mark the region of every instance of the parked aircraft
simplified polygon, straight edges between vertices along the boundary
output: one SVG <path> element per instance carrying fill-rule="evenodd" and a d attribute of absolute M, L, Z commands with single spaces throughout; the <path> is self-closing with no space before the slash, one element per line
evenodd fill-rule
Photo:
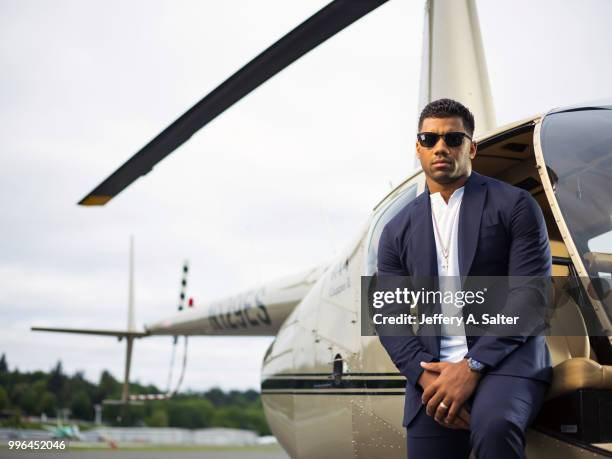
<path fill-rule="evenodd" d="M 82 440 L 80 439 L 82 438 L 78 425 L 74 424 L 70 425 L 64 425 L 60 423 L 56 426 L 46 425 L 42 426 L 47 430 L 52 433 L 52 438 L 55 439 Z"/>

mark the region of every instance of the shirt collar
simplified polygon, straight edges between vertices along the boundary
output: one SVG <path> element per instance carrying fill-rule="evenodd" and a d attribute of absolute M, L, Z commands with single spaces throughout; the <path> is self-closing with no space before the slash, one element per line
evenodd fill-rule
<path fill-rule="evenodd" d="M 440 205 L 440 204 L 449 205 L 454 201 L 462 198 L 465 189 L 465 185 L 457 189 L 456 189 L 450 197 L 448 203 L 445 202 L 440 192 L 433 193 L 429 194 L 431 202 Z"/>

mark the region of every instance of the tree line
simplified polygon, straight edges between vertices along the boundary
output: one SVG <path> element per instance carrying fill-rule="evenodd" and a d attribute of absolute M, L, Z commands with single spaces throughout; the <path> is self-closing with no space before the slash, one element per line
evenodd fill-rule
<path fill-rule="evenodd" d="M 4 353 L 0 358 L 0 423 L 4 425 L 19 425 L 22 415 L 55 417 L 62 411 L 69 410 L 72 420 L 94 421 L 95 412 L 94 406 L 108 399 L 120 399 L 122 386 L 107 370 L 103 371 L 97 384 L 87 381 L 82 371 L 70 376 L 63 372 L 60 360 L 51 371 L 21 372 L 16 368 L 11 371 Z M 168 400 L 144 402 L 140 405 L 130 405 L 126 408 L 119 405 L 102 405 L 102 419 L 105 424 L 115 426 L 139 426 L 196 428 L 219 427 L 249 429 L 264 435 L 271 434 L 264 415 L 259 394 L 256 390 L 239 391 L 233 390 L 226 392 L 217 387 L 204 392 L 183 392 Z M 147 394 L 158 394 L 162 392 L 155 386 L 132 383 L 130 387 L 130 393 Z"/>

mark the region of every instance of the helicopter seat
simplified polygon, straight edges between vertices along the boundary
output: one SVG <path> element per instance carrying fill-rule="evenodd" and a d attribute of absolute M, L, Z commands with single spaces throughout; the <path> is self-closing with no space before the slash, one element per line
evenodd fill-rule
<path fill-rule="evenodd" d="M 547 399 L 551 399 L 580 389 L 608 389 L 612 390 L 612 366 L 602 365 L 595 361 L 584 357 L 575 357 L 564 361 L 553 367 L 553 381 L 551 386 L 547 395 Z"/>
<path fill-rule="evenodd" d="M 552 382 L 543 405 L 534 422 L 535 428 L 586 444 L 603 444 L 612 442 L 612 429 L 610 429 L 612 418 L 607 414 L 612 403 L 612 366 L 600 364 L 589 342 L 588 332 L 581 309 L 573 298 L 571 284 L 573 278 L 567 266 L 553 265 L 553 308 L 549 323 L 550 336 L 545 337 L 551 356 L 553 368 Z"/>
<path fill-rule="evenodd" d="M 553 380 L 546 399 L 551 399 L 581 389 L 612 389 L 612 366 L 602 365 L 592 358 L 587 329 L 582 315 L 578 306 L 559 284 L 557 279 L 554 291 L 555 297 L 555 310 L 550 322 L 551 336 L 546 337 L 553 365 Z"/>

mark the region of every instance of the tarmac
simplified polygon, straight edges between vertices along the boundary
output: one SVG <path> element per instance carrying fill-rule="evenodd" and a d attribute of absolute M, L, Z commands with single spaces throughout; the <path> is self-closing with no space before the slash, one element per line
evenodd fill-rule
<path fill-rule="evenodd" d="M 215 448 L 173 449 L 167 447 L 159 448 L 145 448 L 136 450 L 122 449 L 83 450 L 79 448 L 71 448 L 70 450 L 60 451 L 8 450 L 6 446 L 0 447 L 0 459 L 42 459 L 51 458 L 80 459 L 166 459 L 170 457 L 176 459 L 289 459 L 289 455 L 278 445 L 266 445 L 244 448 L 225 448 L 219 449 Z"/>

